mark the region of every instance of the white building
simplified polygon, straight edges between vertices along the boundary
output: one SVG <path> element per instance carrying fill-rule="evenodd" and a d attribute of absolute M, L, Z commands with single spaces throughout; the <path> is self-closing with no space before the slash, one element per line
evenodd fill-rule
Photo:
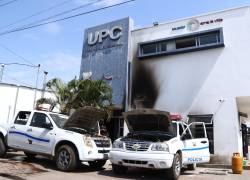
<path fill-rule="evenodd" d="M 230 163 L 232 154 L 237 151 L 247 156 L 246 139 L 242 138 L 242 123 L 247 123 L 250 111 L 250 7 L 241 7 L 232 9 L 200 15 L 165 23 L 155 23 L 150 27 L 132 30 L 133 26 L 131 19 L 127 18 L 89 28 L 85 32 L 81 70 L 81 74 L 91 72 L 92 79 L 104 78 L 115 90 L 113 94 L 114 100 L 118 99 L 121 110 L 126 110 L 138 108 L 151 108 L 168 111 L 173 114 L 180 114 L 189 121 L 205 121 L 210 142 L 210 151 L 213 155 L 213 160 L 218 163 Z M 121 112 L 112 120 L 113 127 L 120 126 L 113 132 L 119 136 L 123 129 L 123 123 L 121 123 Z"/>
<path fill-rule="evenodd" d="M 213 159 L 217 162 L 230 163 L 231 157 L 234 152 L 238 152 L 243 153 L 241 125 L 242 121 L 247 121 L 246 117 L 250 115 L 250 20 L 250 7 L 241 7 L 228 10 L 210 13 L 178 20 L 171 22 L 159 24 L 149 27 L 133 30 L 131 33 L 131 64 L 132 62 L 130 108 L 145 107 L 168 111 L 172 113 L 177 113 L 194 121 L 202 120 L 207 123 L 210 139 L 211 150 L 214 155 Z"/>
<path fill-rule="evenodd" d="M 0 83 L 0 113 L 0 120 L 1 124 L 6 123 L 6 124 L 10 123 L 17 112 L 21 110 L 33 110 L 34 104 L 34 100 L 36 99 L 37 100 L 41 98 L 42 96 L 42 90 L 38 89 L 37 88 L 36 97 L 35 99 L 35 88 L 34 88 L 12 84 Z M 54 94 L 50 92 L 46 91 L 44 93 L 44 97 L 49 98 L 55 98 Z"/>

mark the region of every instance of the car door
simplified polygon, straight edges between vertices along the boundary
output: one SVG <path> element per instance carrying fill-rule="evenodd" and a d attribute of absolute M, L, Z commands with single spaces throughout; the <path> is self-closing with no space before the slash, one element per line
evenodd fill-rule
<path fill-rule="evenodd" d="M 13 148 L 24 149 L 26 149 L 27 143 L 27 133 L 26 135 L 27 124 L 30 118 L 31 112 L 29 111 L 20 111 L 17 115 L 14 121 L 11 125 L 8 131 L 7 139 L 8 145 L 9 146 Z"/>
<path fill-rule="evenodd" d="M 197 163 L 195 164 L 201 163 L 205 163 L 210 161 L 209 142 L 207 136 L 205 126 L 205 124 L 201 122 L 195 122 L 188 125 L 182 125 L 185 129 L 181 137 L 181 139 L 183 142 L 183 147 L 182 151 L 183 159 L 183 164 L 190 164 Z"/>
<path fill-rule="evenodd" d="M 52 124 L 50 119 L 49 118 L 45 113 L 36 112 L 34 113 L 29 126 L 27 130 L 27 134 L 28 134 L 27 140 L 30 146 L 30 150 L 35 152 L 47 154 L 51 154 L 52 152 L 52 147 L 54 143 L 55 137 L 54 129 L 53 128 L 53 124 Z"/>

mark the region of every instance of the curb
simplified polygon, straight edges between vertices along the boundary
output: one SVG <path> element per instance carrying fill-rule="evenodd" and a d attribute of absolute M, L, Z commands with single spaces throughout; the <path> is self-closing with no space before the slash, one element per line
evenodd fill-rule
<path fill-rule="evenodd" d="M 217 168 L 226 169 L 230 169 L 233 167 L 231 165 L 225 164 L 197 164 L 197 167 L 210 168 Z M 250 170 L 250 166 L 243 166 L 243 169 L 246 170 Z"/>

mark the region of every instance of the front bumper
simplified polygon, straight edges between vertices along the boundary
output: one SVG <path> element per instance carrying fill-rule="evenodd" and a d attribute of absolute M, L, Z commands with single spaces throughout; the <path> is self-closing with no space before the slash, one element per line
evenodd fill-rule
<path fill-rule="evenodd" d="M 167 169 L 172 167 L 172 166 L 174 155 L 169 153 L 148 153 L 144 152 L 144 153 L 137 152 L 117 151 L 110 151 L 109 157 L 112 164 L 120 165 L 130 167 L 134 167 L 160 169 Z"/>
<path fill-rule="evenodd" d="M 84 151 L 84 153 L 80 155 L 80 160 L 84 162 L 85 160 L 85 162 L 88 161 L 103 160 L 108 160 L 109 158 L 109 156 L 110 148 L 106 148 L 102 149 L 101 148 L 99 149 L 90 149 L 86 151 Z"/>

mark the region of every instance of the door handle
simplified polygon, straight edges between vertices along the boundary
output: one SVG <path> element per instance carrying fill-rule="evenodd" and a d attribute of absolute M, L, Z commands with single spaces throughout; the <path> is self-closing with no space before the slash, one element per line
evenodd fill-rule
<path fill-rule="evenodd" d="M 10 129 L 16 129 L 15 126 L 11 126 Z"/>
<path fill-rule="evenodd" d="M 32 132 L 32 131 L 31 127 L 30 129 L 27 129 L 27 132 Z"/>
<path fill-rule="evenodd" d="M 206 141 L 201 141 L 202 144 L 206 144 L 208 142 Z"/>

